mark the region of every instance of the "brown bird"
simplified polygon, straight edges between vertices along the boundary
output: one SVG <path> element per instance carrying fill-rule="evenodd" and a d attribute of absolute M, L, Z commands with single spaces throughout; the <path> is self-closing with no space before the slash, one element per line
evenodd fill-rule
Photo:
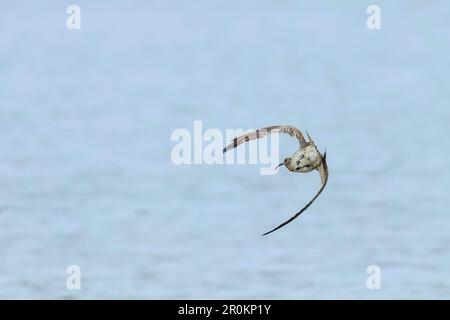
<path fill-rule="evenodd" d="M 263 234 L 263 236 L 273 232 L 279 229 L 294 220 L 310 206 L 318 197 L 324 189 L 328 180 L 328 169 L 326 161 L 326 150 L 323 155 L 322 155 L 308 133 L 306 133 L 309 141 L 306 140 L 300 130 L 291 126 L 280 125 L 276 126 L 272 126 L 256 130 L 256 131 L 236 137 L 227 147 L 223 149 L 223 153 L 240 145 L 245 142 L 261 138 L 269 134 L 276 133 L 286 133 L 298 139 L 300 146 L 298 150 L 289 158 L 285 158 L 283 163 L 279 164 L 276 168 L 283 165 L 290 171 L 295 172 L 306 173 L 316 169 L 320 175 L 322 185 L 317 193 L 302 209 L 289 219 L 273 229 Z"/>

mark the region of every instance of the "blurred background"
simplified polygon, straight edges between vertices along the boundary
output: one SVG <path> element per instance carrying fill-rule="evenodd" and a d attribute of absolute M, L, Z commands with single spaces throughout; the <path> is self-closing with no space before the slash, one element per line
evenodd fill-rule
<path fill-rule="evenodd" d="M 450 298 L 450 285 L 449 146 L 450 45 L 448 41 L 450 3 L 445 1 L 355 1 L 199 0 L 107 1 L 1 1 L 0 21 L 0 298 L 94 299 L 98 298 L 205 299 L 221 298 L 308 299 Z M 321 185 L 317 174 L 293 174 L 281 169 L 275 176 L 260 176 L 259 165 L 173 165 L 171 133 L 179 127 L 192 131 L 194 119 L 203 121 L 204 129 L 253 128 L 286 123 L 310 132 L 321 150 L 327 149 L 330 177 L 326 191 L 299 219 L 268 237 L 259 236 L 292 215 L 312 197 Z M 81 30 L 68 30 L 66 8 L 73 3 L 81 7 Z M 381 30 L 368 30 L 366 8 L 373 3 L 381 7 Z M 81 267 L 81 290 L 68 290 L 66 269 L 70 264 Z M 381 267 L 381 290 L 369 290 L 366 285 L 368 265 Z M 280 157 L 288 156 L 297 148 L 297 141 L 282 135 Z"/>

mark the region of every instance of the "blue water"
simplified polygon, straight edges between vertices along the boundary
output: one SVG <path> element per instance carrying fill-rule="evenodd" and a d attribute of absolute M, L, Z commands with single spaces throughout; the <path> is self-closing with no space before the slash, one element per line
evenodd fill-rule
<path fill-rule="evenodd" d="M 374 32 L 366 28 L 368 1 L 224 1 L 128 1 L 96 2 L 83 0 L 74 2 L 81 7 L 82 30 L 69 31 L 66 27 L 66 2 L 1 1 L 0 22 L 0 298 L 47 298 L 70 299 L 122 298 L 218 298 L 317 299 L 450 298 L 449 165 L 450 80 L 449 3 L 442 1 L 376 1 L 381 9 L 382 29 Z M 275 176 L 260 176 L 258 165 L 174 165 L 170 159 L 172 131 L 180 127 L 193 131 L 193 120 L 202 120 L 205 128 L 255 128 L 277 124 L 290 124 L 310 132 L 321 150 L 327 150 L 330 173 L 329 185 L 319 199 L 297 221 L 265 238 L 260 236 L 301 208 L 321 185 L 316 173 L 299 175 L 282 170 Z M 81 290 L 68 290 L 66 268 L 70 265 L 81 266 Z M 366 286 L 368 265 L 381 267 L 381 290 L 369 290 Z M 288 137 L 282 137 L 281 158 L 290 155 L 298 145 Z"/>

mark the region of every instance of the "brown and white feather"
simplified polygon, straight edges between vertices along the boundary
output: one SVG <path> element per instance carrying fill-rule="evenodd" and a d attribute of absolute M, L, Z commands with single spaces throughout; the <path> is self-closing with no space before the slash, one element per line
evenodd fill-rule
<path fill-rule="evenodd" d="M 233 140 L 227 147 L 223 149 L 224 153 L 248 141 L 262 138 L 269 134 L 276 133 L 286 133 L 293 137 L 297 138 L 299 140 L 300 148 L 306 147 L 307 143 L 301 131 L 295 127 L 284 125 L 279 125 L 275 126 L 272 126 L 259 129 L 250 133 L 245 134 L 235 138 Z"/>

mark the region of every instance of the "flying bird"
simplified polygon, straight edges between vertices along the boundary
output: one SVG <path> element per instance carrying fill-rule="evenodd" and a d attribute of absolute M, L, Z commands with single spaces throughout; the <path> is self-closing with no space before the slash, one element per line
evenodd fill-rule
<path fill-rule="evenodd" d="M 322 155 L 307 132 L 306 133 L 309 141 L 307 141 L 300 130 L 292 126 L 280 125 L 259 129 L 253 132 L 236 137 L 232 141 L 227 147 L 223 149 L 223 154 L 224 153 L 248 141 L 252 140 L 259 139 L 269 134 L 276 133 L 286 133 L 295 138 L 299 141 L 299 148 L 291 157 L 285 158 L 283 162 L 278 165 L 275 169 L 283 165 L 290 171 L 295 172 L 306 173 L 315 170 L 317 170 L 320 176 L 321 182 L 321 187 L 315 196 L 299 211 L 289 219 L 273 229 L 263 234 L 264 236 L 273 232 L 283 227 L 298 217 L 302 213 L 317 199 L 324 189 L 328 180 L 328 169 L 326 161 L 326 151 Z"/>

